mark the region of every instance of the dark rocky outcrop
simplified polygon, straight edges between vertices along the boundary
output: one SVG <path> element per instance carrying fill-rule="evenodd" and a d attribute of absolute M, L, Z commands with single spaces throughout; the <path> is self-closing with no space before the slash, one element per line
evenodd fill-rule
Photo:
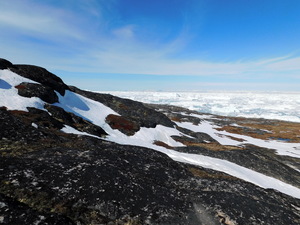
<path fill-rule="evenodd" d="M 30 124 L 28 123 L 24 123 L 24 120 L 21 119 L 16 116 L 19 112 L 23 114 L 25 112 L 15 111 L 9 111 L 8 112 L 6 108 L 0 108 L 0 138 L 3 139 L 8 139 L 12 141 L 20 142 L 25 141 L 33 141 L 37 139 L 35 138 L 42 136 L 42 133 L 36 129 Z"/>
<path fill-rule="evenodd" d="M 36 126 L 44 130 L 47 129 L 61 130 L 64 126 L 65 125 L 61 122 L 52 117 L 48 112 L 43 110 L 31 107 L 27 107 L 28 112 L 22 111 L 12 111 L 12 114 L 16 116 L 18 118 L 23 121 L 24 124 L 27 124 L 32 126 Z M 35 125 L 32 124 L 34 123 Z"/>
<path fill-rule="evenodd" d="M 45 86 L 49 87 L 58 92 L 62 95 L 66 92 L 64 91 L 69 89 L 67 85 L 58 77 L 52 73 L 41 67 L 30 65 L 14 65 L 14 66 L 11 70 L 16 73 L 22 76 L 42 84 Z"/>
<path fill-rule="evenodd" d="M 68 125 L 80 131 L 89 133 L 90 134 L 95 135 L 99 137 L 107 135 L 107 133 L 100 127 L 86 120 L 81 117 L 75 115 L 75 114 L 68 112 L 61 108 L 53 105 L 47 105 L 49 104 L 45 105 L 45 109 L 50 113 L 52 117 L 66 125 Z"/>
<path fill-rule="evenodd" d="M 24 97 L 37 97 L 46 102 L 52 104 L 56 102 L 58 102 L 58 97 L 52 88 L 48 87 L 49 86 L 44 86 L 40 84 L 23 82 L 22 83 L 16 86 L 16 87 L 18 90 L 18 94 Z"/>
<path fill-rule="evenodd" d="M 14 66 L 11 62 L 5 59 L 1 58 L 0 59 L 0 69 L 2 70 L 7 69 L 15 67 Z"/>
<path fill-rule="evenodd" d="M 140 148 L 106 144 L 93 140 L 95 146 L 94 150 L 76 148 L 77 141 L 75 141 L 71 148 L 49 148 L 24 155 L 21 160 L 9 158 L 1 159 L 2 163 L 1 168 L 12 168 L 5 171 L 1 177 L 2 181 L 1 192 L 24 202 L 36 210 L 47 212 L 54 212 L 62 214 L 70 218 L 74 221 L 81 221 L 85 224 L 100 224 L 114 221 L 127 215 L 144 224 L 147 220 L 152 223 L 171 224 L 178 222 L 188 224 L 186 217 L 189 212 L 191 206 L 187 198 L 187 193 L 182 189 L 181 180 L 188 176 L 186 171 L 178 164 L 160 153 Z M 165 164 L 169 164 L 169 168 L 162 169 Z M 82 143 L 88 141 L 81 138 Z"/>

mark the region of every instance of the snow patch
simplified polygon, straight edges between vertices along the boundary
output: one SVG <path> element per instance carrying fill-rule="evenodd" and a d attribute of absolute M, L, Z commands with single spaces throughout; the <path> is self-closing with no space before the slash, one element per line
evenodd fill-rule
<path fill-rule="evenodd" d="M 3 208 L 7 206 L 4 202 L 0 202 L 0 208 Z"/>
<path fill-rule="evenodd" d="M 227 173 L 228 174 L 261 187 L 266 188 L 274 189 L 278 191 L 296 198 L 300 199 L 300 189 L 291 185 L 274 178 L 252 170 L 238 165 L 234 163 L 224 160 L 196 154 L 181 153 L 173 150 L 167 150 L 162 148 L 158 146 L 156 149 L 166 154 L 174 160 L 180 162 L 186 163 L 203 167 Z"/>
<path fill-rule="evenodd" d="M 105 119 L 109 114 L 120 115 L 114 111 L 110 108 L 99 102 L 90 99 L 75 93 L 68 90 L 67 89 L 64 96 L 61 96 L 57 91 L 56 93 L 59 97 L 59 103 L 55 103 L 52 105 L 55 105 L 64 109 L 65 111 L 73 113 L 76 115 L 81 117 L 101 127 L 107 132 L 113 131 L 112 130 L 109 125 L 105 122 Z"/>
<path fill-rule="evenodd" d="M 22 77 L 15 73 L 9 70 L 0 70 L 0 106 L 5 106 L 9 110 L 15 110 L 28 111 L 26 107 L 32 107 L 44 110 L 43 105 L 44 107 L 44 101 L 36 97 L 27 98 L 22 96 L 18 95 L 18 90 L 14 87 L 19 84 L 23 82 L 37 83 L 29 79 Z"/>
<path fill-rule="evenodd" d="M 64 126 L 61 130 L 62 132 L 67 133 L 79 135 L 84 135 L 93 137 L 98 138 L 99 138 L 98 136 L 89 134 L 89 133 L 79 131 L 76 129 L 70 126 L 66 125 L 64 125 Z"/>
<path fill-rule="evenodd" d="M 145 147 L 152 148 L 157 145 L 152 144 L 156 141 L 160 141 L 170 146 L 177 147 L 181 147 L 185 146 L 180 142 L 176 142 L 171 136 L 180 136 L 183 134 L 174 128 L 167 127 L 160 125 L 158 125 L 154 128 L 149 128 L 141 127 L 141 129 L 132 136 L 128 136 L 123 134 L 121 136 L 120 134 L 116 135 L 109 135 L 108 140 L 122 144 L 133 145 Z"/>

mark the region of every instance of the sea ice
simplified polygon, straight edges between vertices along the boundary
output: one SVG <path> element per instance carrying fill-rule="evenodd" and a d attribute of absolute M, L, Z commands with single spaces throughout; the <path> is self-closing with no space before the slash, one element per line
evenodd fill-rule
<path fill-rule="evenodd" d="M 189 109 L 198 111 L 204 113 L 208 113 L 226 116 L 235 116 L 253 118 L 260 118 L 284 120 L 296 122 L 300 122 L 300 92 L 129 92 L 111 91 L 101 93 L 109 93 L 121 97 L 143 102 L 148 103 L 166 104 L 184 107 Z"/>

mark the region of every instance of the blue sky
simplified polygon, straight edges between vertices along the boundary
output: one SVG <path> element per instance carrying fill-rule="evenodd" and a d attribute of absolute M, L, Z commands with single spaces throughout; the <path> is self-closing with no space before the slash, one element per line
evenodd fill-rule
<path fill-rule="evenodd" d="M 105 91 L 118 90 L 137 90 L 186 91 L 223 90 L 300 91 L 300 0 L 294 0 L 128 0 L 0 0 L 0 56 L 16 63 L 39 65 L 58 75 L 67 83 L 85 89 Z"/>

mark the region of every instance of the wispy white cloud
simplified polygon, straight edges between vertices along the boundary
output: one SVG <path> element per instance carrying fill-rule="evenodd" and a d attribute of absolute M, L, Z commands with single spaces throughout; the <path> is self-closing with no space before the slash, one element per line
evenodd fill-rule
<path fill-rule="evenodd" d="M 299 78 L 300 76 L 300 57 L 288 57 L 290 58 L 285 58 L 269 64 L 267 65 L 266 66 L 267 69 L 279 71 L 288 71 L 286 72 L 293 70 L 297 70 L 299 74 Z"/>
<path fill-rule="evenodd" d="M 52 7 L 48 6 L 47 7 L 38 3 L 36 3 L 24 0 L 25 1 L 0 1 L 0 26 L 2 30 L 9 32 L 18 32 L 19 34 L 31 36 L 38 37 L 48 40 L 56 40 L 60 37 L 82 39 L 84 35 L 69 21 L 73 21 L 75 25 L 77 21 L 75 16 L 70 12 Z"/>
<path fill-rule="evenodd" d="M 111 46 L 103 51 L 91 52 L 90 55 L 94 55 L 94 62 L 91 61 L 92 64 L 98 65 L 102 72 L 111 73 L 151 74 L 152 75 L 181 75 L 204 76 L 212 76 L 217 75 L 242 78 L 246 76 L 257 77 L 272 75 L 273 76 L 284 74 L 288 78 L 291 70 L 298 72 L 299 78 L 300 80 L 300 57 L 294 56 L 288 56 L 266 59 L 262 59 L 227 62 L 215 62 L 203 60 L 173 59 L 169 57 L 169 46 L 159 49 L 161 50 L 142 48 L 139 46 L 126 46 L 126 49 L 119 48 L 114 46 Z"/>
<path fill-rule="evenodd" d="M 182 50 L 189 41 L 189 35 L 184 29 L 177 37 L 165 44 L 148 42 L 138 39 L 139 26 L 135 24 L 127 24 L 121 23 L 121 26 L 109 26 L 101 5 L 105 1 L 83 1 L 77 6 L 82 10 L 89 13 L 89 20 L 75 13 L 71 9 L 45 5 L 39 2 L 25 0 L 21 1 L 13 0 L 14 4 L 9 1 L 0 1 L 0 28 L 7 33 L 0 38 L 1 51 L 7 55 L 12 61 L 16 58 L 20 61 L 23 56 L 25 64 L 29 57 L 32 63 L 38 64 L 51 69 L 79 72 L 138 74 L 165 75 L 215 76 L 223 76 L 244 78 L 246 77 L 279 76 L 283 74 L 287 77 L 292 76 L 300 79 L 300 58 L 296 55 L 289 55 L 266 59 L 244 60 L 225 62 L 210 61 L 203 59 L 180 59 L 171 57 Z M 39 38 L 41 42 L 53 42 L 52 46 L 36 43 L 26 42 L 22 39 L 11 38 L 13 33 Z"/>
<path fill-rule="evenodd" d="M 119 28 L 116 29 L 111 32 L 118 38 L 123 39 L 130 39 L 134 38 L 134 26 L 132 25 L 126 25 L 126 26 Z"/>

